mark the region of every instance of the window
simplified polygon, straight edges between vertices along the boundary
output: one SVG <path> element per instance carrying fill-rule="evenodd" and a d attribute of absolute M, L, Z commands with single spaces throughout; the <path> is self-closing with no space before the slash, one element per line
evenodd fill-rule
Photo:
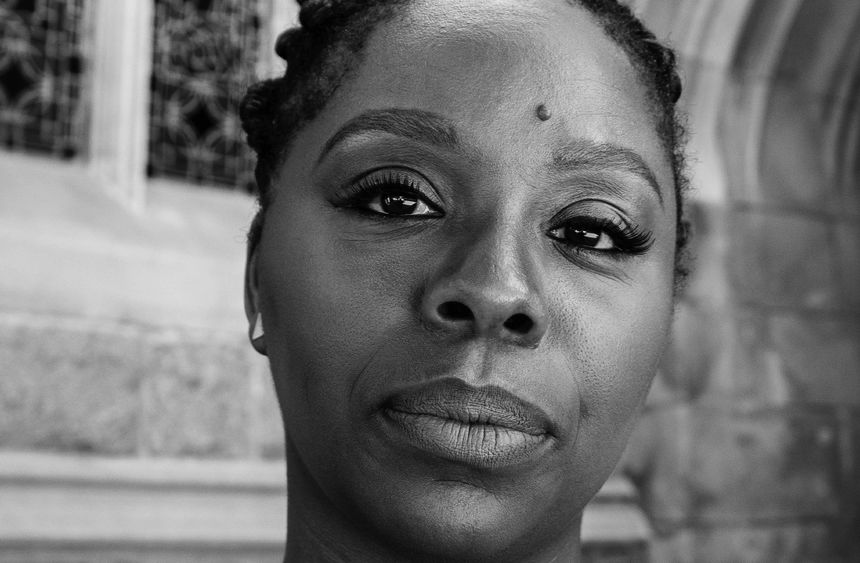
<path fill-rule="evenodd" d="M 165 176 L 251 192 L 254 185 L 252 152 L 246 147 L 238 116 L 238 104 L 248 85 L 255 81 L 255 66 L 260 35 L 259 3 L 236 0 L 155 0 L 155 10 L 148 166 L 147 171 L 149 176 Z"/>

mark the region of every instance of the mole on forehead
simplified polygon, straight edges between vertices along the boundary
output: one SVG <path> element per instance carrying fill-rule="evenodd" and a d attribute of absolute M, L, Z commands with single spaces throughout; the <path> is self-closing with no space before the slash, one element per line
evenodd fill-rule
<path fill-rule="evenodd" d="M 545 104 L 539 104 L 536 110 L 536 115 L 541 121 L 545 121 L 549 120 L 551 116 L 551 112 Z"/>

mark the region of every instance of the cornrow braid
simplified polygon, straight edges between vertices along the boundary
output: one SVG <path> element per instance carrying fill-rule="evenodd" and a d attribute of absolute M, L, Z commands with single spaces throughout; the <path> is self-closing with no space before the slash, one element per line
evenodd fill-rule
<path fill-rule="evenodd" d="M 390 19 L 399 8 L 411 0 L 296 0 L 300 6 L 299 26 L 286 31 L 278 37 L 275 48 L 276 54 L 288 63 L 284 76 L 258 83 L 251 87 L 240 105 L 240 117 L 250 146 L 258 155 L 255 175 L 259 191 L 259 210 L 249 232 L 249 244 L 255 246 L 259 240 L 266 211 L 274 195 L 272 187 L 276 171 L 285 158 L 298 131 L 316 117 L 362 58 L 365 42 L 378 25 Z M 611 39 L 625 52 L 650 96 L 658 133 L 670 157 L 676 189 L 677 219 L 676 284 L 679 288 L 687 274 L 685 249 L 688 237 L 688 228 L 683 212 L 683 196 L 688 184 L 685 173 L 684 154 L 685 135 L 682 120 L 675 106 L 681 94 L 681 85 L 674 52 L 660 43 L 627 6 L 616 0 L 566 0 L 569 4 L 584 8 Z"/>

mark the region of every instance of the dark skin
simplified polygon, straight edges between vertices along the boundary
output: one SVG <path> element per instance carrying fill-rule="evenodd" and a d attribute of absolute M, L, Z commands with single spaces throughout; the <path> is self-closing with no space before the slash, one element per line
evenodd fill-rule
<path fill-rule="evenodd" d="M 562 1 L 456 1 L 415 1 L 402 15 L 373 31 L 362 63 L 315 120 L 298 132 L 277 179 L 260 243 L 249 251 L 247 301 L 249 317 L 263 316 L 264 338 L 287 432 L 289 497 L 287 561 L 577 561 L 582 509 L 608 476 L 621 453 L 664 348 L 672 313 L 676 215 L 671 163 L 656 132 L 652 109 L 627 57 L 581 10 Z M 537 117 L 542 104 L 550 116 Z"/>

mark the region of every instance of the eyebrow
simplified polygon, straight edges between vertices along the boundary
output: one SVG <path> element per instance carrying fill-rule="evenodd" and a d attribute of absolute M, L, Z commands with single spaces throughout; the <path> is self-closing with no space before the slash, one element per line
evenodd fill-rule
<path fill-rule="evenodd" d="M 451 121 L 437 114 L 423 110 L 394 108 L 392 109 L 370 110 L 360 114 L 348 122 L 328 139 L 317 160 L 317 164 L 337 145 L 351 137 L 374 131 L 384 132 L 401 137 L 446 148 L 458 148 L 460 144 L 455 127 Z"/>
<path fill-rule="evenodd" d="M 663 196 L 655 175 L 642 156 L 631 149 L 610 143 L 600 143 L 585 139 L 577 139 L 552 153 L 552 168 L 562 171 L 601 170 L 620 171 L 638 176 L 651 186 L 656 194 L 661 205 L 664 204 Z"/>
<path fill-rule="evenodd" d="M 453 121 L 435 113 L 417 109 L 399 108 L 389 108 L 366 111 L 351 119 L 327 140 L 317 160 L 317 164 L 339 144 L 352 137 L 375 131 L 381 132 L 448 149 L 456 149 L 462 146 Z M 580 138 L 552 152 L 552 167 L 559 171 L 606 170 L 627 172 L 643 179 L 655 192 L 661 205 L 665 204 L 664 199 L 655 175 L 642 156 L 631 149 L 610 143 L 602 143 Z"/>

